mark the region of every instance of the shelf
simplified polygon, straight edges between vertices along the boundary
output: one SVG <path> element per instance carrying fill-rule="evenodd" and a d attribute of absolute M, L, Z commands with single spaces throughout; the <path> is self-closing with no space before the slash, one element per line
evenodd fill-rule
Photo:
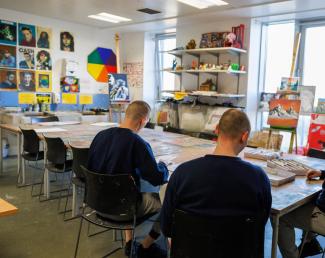
<path fill-rule="evenodd" d="M 240 71 L 230 70 L 232 71 L 226 70 L 211 70 L 205 69 L 207 70 L 185 70 L 185 72 L 190 73 L 219 73 L 236 74 L 246 74 L 246 71 Z"/>
<path fill-rule="evenodd" d="M 195 91 L 191 93 L 190 92 L 189 95 L 196 96 L 215 97 L 224 98 L 243 98 L 247 96 L 243 94 L 228 94 L 218 93 L 206 91 Z"/>
<path fill-rule="evenodd" d="M 228 53 L 233 55 L 246 54 L 247 52 L 246 50 L 242 49 L 235 48 L 231 47 L 223 47 L 219 48 L 205 48 L 178 50 L 165 51 L 168 53 L 172 55 L 180 57 L 185 53 L 198 56 L 198 55 L 203 54 L 210 54 L 214 55 L 222 53 Z"/>

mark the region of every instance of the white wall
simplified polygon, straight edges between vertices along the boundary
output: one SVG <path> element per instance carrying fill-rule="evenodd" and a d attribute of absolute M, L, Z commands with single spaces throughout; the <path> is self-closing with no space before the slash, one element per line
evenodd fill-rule
<path fill-rule="evenodd" d="M 63 21 L 24 13 L 0 8 L 0 15 L 1 19 L 24 23 L 39 26 L 52 28 L 52 46 L 50 51 L 52 58 L 52 63 L 53 67 L 52 74 L 53 91 L 58 92 L 60 91 L 60 78 L 62 74 L 62 62 L 64 58 L 74 59 L 79 62 L 80 80 L 80 91 L 90 93 L 107 93 L 107 87 L 106 83 L 98 83 L 87 73 L 87 57 L 95 48 L 99 47 L 110 48 L 115 52 L 114 33 L 105 29 L 105 34 L 99 29 L 92 27 Z M 60 31 L 69 31 L 74 35 L 75 47 L 75 52 L 71 53 L 62 51 L 60 49 Z"/>

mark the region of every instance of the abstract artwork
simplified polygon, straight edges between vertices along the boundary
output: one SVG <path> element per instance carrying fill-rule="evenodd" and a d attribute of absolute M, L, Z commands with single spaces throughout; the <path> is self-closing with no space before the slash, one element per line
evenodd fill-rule
<path fill-rule="evenodd" d="M 52 91 L 52 87 L 51 72 L 43 72 L 37 71 L 36 74 L 36 91 L 41 92 L 50 92 Z"/>
<path fill-rule="evenodd" d="M 3 20 L 0 20 L 0 43 L 3 44 L 16 45 L 17 37 L 17 26 L 16 22 L 7 21 Z"/>
<path fill-rule="evenodd" d="M 116 60 L 116 56 L 112 50 L 110 49 L 102 48 L 98 47 L 100 48 L 97 48 L 88 55 L 88 59 L 87 68 L 89 74 L 98 82 L 108 82 L 108 73 L 116 73 L 117 71 Z"/>
<path fill-rule="evenodd" d="M 124 63 L 123 66 L 123 72 L 127 74 L 128 76 L 128 83 L 130 87 L 143 87 L 143 62 L 136 62 L 132 63 Z"/>
<path fill-rule="evenodd" d="M 71 76 L 65 76 L 67 77 L 62 77 L 61 80 L 60 85 L 61 83 L 61 92 L 67 93 L 74 92 L 78 92 L 80 91 L 79 86 L 79 79 L 75 77 Z"/>
<path fill-rule="evenodd" d="M 19 38 L 19 45 L 23 46 L 32 47 L 36 47 L 36 29 L 34 25 L 23 24 L 19 24 L 18 26 Z"/>
<path fill-rule="evenodd" d="M 130 101 L 129 94 L 129 90 L 127 80 L 127 75 L 125 74 L 118 74 L 114 73 L 116 74 L 108 74 L 109 79 L 108 83 L 109 89 L 109 98 L 111 102 L 128 102 Z"/>

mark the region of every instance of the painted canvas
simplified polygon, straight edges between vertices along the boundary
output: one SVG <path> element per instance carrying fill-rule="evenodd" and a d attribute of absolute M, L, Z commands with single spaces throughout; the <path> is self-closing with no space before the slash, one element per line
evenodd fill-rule
<path fill-rule="evenodd" d="M 0 69 L 0 90 L 17 90 L 17 74 L 15 69 L 11 70 L 4 69 Z"/>
<path fill-rule="evenodd" d="M 79 79 L 75 77 L 71 76 L 65 76 L 67 77 L 62 77 L 61 80 L 60 85 L 61 83 L 61 92 L 68 93 L 72 92 L 70 93 L 78 92 L 80 91 L 79 84 Z"/>
<path fill-rule="evenodd" d="M 52 32 L 51 28 L 37 27 L 37 47 L 40 48 L 50 49 L 51 48 Z"/>
<path fill-rule="evenodd" d="M 271 100 L 276 98 L 276 93 L 270 93 L 262 92 L 261 94 L 259 106 L 259 110 L 262 111 L 269 111 L 269 103 Z"/>
<path fill-rule="evenodd" d="M 36 93 L 36 99 L 37 103 L 51 104 L 52 100 L 51 102 L 52 97 L 51 99 L 51 93 Z"/>
<path fill-rule="evenodd" d="M 0 45 L 0 67 L 5 68 L 16 68 L 16 47 L 7 45 Z"/>
<path fill-rule="evenodd" d="M 301 108 L 300 113 L 303 115 L 308 115 L 314 112 L 314 102 L 315 98 L 316 86 L 299 86 L 300 96 L 301 104 Z"/>
<path fill-rule="evenodd" d="M 319 114 L 325 114 L 325 98 L 319 98 L 318 100 L 317 109 L 316 107 L 316 112 Z"/>
<path fill-rule="evenodd" d="M 299 115 L 301 104 L 301 100 L 276 99 L 270 101 L 270 107 L 268 119 L 267 123 L 271 126 L 276 127 L 289 128 L 293 128 L 297 127 L 297 126 Z"/>
<path fill-rule="evenodd" d="M 298 91 L 299 77 L 282 77 L 281 79 L 281 83 L 279 89 L 278 87 L 278 91 L 292 91 L 296 92 Z"/>
<path fill-rule="evenodd" d="M 24 24 L 19 23 L 18 28 L 18 37 L 19 45 L 24 46 L 31 47 L 35 47 L 36 45 L 36 29 L 34 25 Z"/>
<path fill-rule="evenodd" d="M 309 130 L 307 146 L 309 150 L 311 147 L 312 149 L 316 149 L 320 150 L 325 151 L 325 114 L 311 114 L 311 118 Z"/>
<path fill-rule="evenodd" d="M 128 102 L 130 101 L 129 94 L 129 90 L 127 80 L 127 76 L 126 74 L 122 74 L 112 73 L 113 74 L 108 74 L 109 98 L 112 103 L 113 102 Z"/>
<path fill-rule="evenodd" d="M 44 70 L 48 71 L 52 70 L 52 64 L 51 55 L 49 51 L 45 50 L 41 50 L 37 52 L 36 59 L 36 69 L 39 70 Z"/>
<path fill-rule="evenodd" d="M 18 47 L 18 67 L 21 69 L 35 69 L 35 55 L 34 48 L 20 47 Z"/>
<path fill-rule="evenodd" d="M 36 91 L 41 92 L 51 92 L 52 90 L 52 83 L 51 72 L 43 72 L 37 71 L 36 74 Z"/>
<path fill-rule="evenodd" d="M 70 32 L 64 31 L 60 33 L 60 48 L 62 51 L 73 52 L 74 52 L 75 45 L 74 38 L 73 34 Z"/>
<path fill-rule="evenodd" d="M 0 20 L 0 44 L 3 44 L 16 45 L 17 39 L 17 26 L 16 22 L 13 22 L 4 20 Z"/>
<path fill-rule="evenodd" d="M 20 70 L 19 73 L 19 87 L 18 87 L 20 91 L 25 91 L 34 92 L 35 90 L 35 72 L 30 70 Z"/>

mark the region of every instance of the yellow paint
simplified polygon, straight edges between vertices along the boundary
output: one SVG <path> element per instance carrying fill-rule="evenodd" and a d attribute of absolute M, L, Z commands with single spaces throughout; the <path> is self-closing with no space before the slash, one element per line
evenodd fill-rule
<path fill-rule="evenodd" d="M 36 100 L 35 93 L 27 93 L 23 92 L 25 93 L 18 93 L 18 103 L 21 104 L 35 104 L 36 102 Z"/>
<path fill-rule="evenodd" d="M 91 75 L 96 81 L 97 79 L 101 73 L 102 71 L 105 67 L 103 64 L 87 64 L 87 69 L 90 75 Z"/>
<path fill-rule="evenodd" d="M 80 93 L 79 98 L 79 104 L 93 104 L 93 96 L 91 95 L 87 95 L 85 94 L 81 95 Z"/>
<path fill-rule="evenodd" d="M 62 93 L 62 104 L 77 104 L 77 94 L 71 93 Z"/>
<path fill-rule="evenodd" d="M 52 92 L 52 74 L 51 72 L 37 71 L 36 74 L 36 91 L 39 92 Z M 44 77 L 43 79 L 49 80 L 49 84 L 48 87 L 43 87 L 45 86 L 40 85 L 40 79 L 41 81 L 43 76 Z"/>

